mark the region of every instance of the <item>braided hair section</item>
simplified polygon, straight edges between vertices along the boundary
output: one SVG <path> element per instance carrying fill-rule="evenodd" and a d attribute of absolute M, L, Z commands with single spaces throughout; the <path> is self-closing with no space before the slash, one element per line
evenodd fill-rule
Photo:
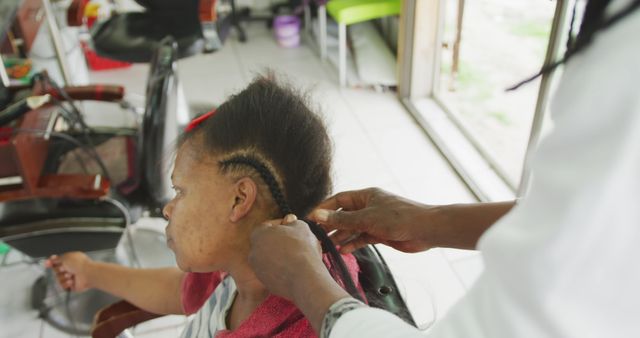
<path fill-rule="evenodd" d="M 329 272 L 335 280 L 342 284 L 348 293 L 353 297 L 362 301 L 362 297 L 355 284 L 340 254 L 331 240 L 321 227 L 317 223 L 306 220 L 304 220 L 308 225 L 311 231 L 321 243 L 323 252 L 328 252 L 330 264 Z M 253 168 L 260 176 L 267 185 L 283 217 L 288 214 L 292 214 L 293 212 L 286 200 L 278 182 L 270 169 L 262 162 L 253 156 L 245 155 L 235 155 L 228 159 L 218 162 L 223 170 L 232 165 L 243 165 Z"/>
<path fill-rule="evenodd" d="M 236 155 L 228 159 L 220 161 L 221 168 L 225 169 L 234 164 L 246 166 L 250 167 L 257 171 L 260 176 L 267 185 L 271 194 L 280 210 L 284 215 L 293 213 L 285 199 L 284 195 L 279 187 L 280 185 L 271 171 L 263 162 L 256 158 L 248 155 Z"/>

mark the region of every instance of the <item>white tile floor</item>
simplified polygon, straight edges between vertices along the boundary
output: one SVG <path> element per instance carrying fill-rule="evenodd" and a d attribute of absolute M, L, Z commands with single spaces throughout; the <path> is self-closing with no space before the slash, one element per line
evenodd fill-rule
<path fill-rule="evenodd" d="M 220 52 L 197 56 L 179 61 L 179 74 L 189 102 L 198 105 L 215 105 L 221 103 L 225 97 L 246 85 L 254 75 L 268 67 L 286 75 L 297 84 L 312 91 L 312 97 L 326 117 L 335 146 L 334 169 L 335 191 L 375 186 L 426 203 L 453 203 L 474 201 L 472 196 L 397 100 L 395 94 L 353 89 L 342 89 L 337 86 L 337 71 L 329 64 L 322 63 L 312 49 L 304 46 L 296 49 L 280 49 L 263 23 L 254 23 L 248 26 L 248 41 L 245 45 L 231 38 Z M 457 250 L 437 249 L 414 255 L 402 254 L 384 247 L 383 252 L 397 277 L 401 289 L 407 294 L 410 306 L 419 324 L 427 325 L 446 311 L 465 292 L 482 269 L 482 261 L 477 253 Z M 39 320 L 35 311 L 29 309 L 29 288 L 40 272 L 34 267 L 23 263 L 0 269 L 0 337 L 69 337 Z M 147 69 L 147 65 L 135 65 L 123 70 L 93 73 L 92 80 L 96 82 L 125 84 L 129 97 L 143 96 Z M 136 337 L 176 337 L 184 323 L 184 317 L 171 316 L 162 318 L 136 328 Z M 145 222 L 162 226 L 159 220 L 145 220 Z"/>

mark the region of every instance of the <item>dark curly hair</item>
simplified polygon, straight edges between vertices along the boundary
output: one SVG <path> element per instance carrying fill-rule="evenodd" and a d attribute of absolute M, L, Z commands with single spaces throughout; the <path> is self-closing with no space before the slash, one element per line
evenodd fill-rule
<path fill-rule="evenodd" d="M 270 72 L 267 76 L 259 76 L 247 87 L 237 94 L 233 95 L 210 116 L 182 136 L 179 143 L 198 137 L 201 141 L 195 143 L 203 154 L 215 155 L 222 174 L 252 177 L 259 186 L 259 195 L 273 201 L 271 217 L 282 217 L 291 213 L 303 217 L 331 193 L 331 143 L 322 119 L 309 108 L 307 96 L 275 78 Z M 325 232 L 315 223 L 306 221 L 312 231 L 320 241 L 324 251 L 328 253 L 330 274 L 353 296 L 362 299 L 338 251 Z"/>

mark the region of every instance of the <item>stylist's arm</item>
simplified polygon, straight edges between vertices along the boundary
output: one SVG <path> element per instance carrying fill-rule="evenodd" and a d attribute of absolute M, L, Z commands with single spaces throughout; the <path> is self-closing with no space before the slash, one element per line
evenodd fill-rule
<path fill-rule="evenodd" d="M 331 236 L 334 242 L 341 247 L 343 253 L 351 252 L 368 244 L 384 244 L 401 251 L 411 253 L 425 251 L 434 247 L 443 247 L 465 249 L 475 249 L 480 236 L 492 225 L 514 206 L 514 201 L 489 203 L 438 205 L 426 205 L 397 196 L 377 188 L 370 188 L 361 190 L 348 191 L 337 194 L 323 202 L 308 218 L 322 225 L 327 232 L 335 231 Z"/>
<path fill-rule="evenodd" d="M 291 300 L 301 311 L 310 322 L 319 337 L 351 337 L 356 336 L 379 337 L 422 337 L 420 332 L 389 312 L 369 307 L 360 307 L 348 312 L 329 312 L 337 306 L 355 301 L 331 277 L 322 261 L 319 243 L 305 222 L 295 220 L 295 216 L 289 214 L 284 221 L 278 220 L 270 221 L 257 227 L 252 234 L 249 262 L 257 276 L 272 293 Z M 346 329 L 333 329 L 341 326 L 340 322 L 346 323 Z M 349 316 L 357 316 L 355 321 Z"/>
<path fill-rule="evenodd" d="M 406 252 L 419 252 L 435 247 L 474 248 L 479 238 L 486 229 L 511 209 L 513 202 L 432 206 L 421 204 L 396 196 L 375 188 L 340 193 L 323 202 L 310 218 L 319 223 L 328 231 L 336 230 L 331 237 L 343 252 L 350 252 L 368 244 L 381 243 Z M 249 260 L 257 276 L 270 291 L 293 301 L 309 320 L 318 333 L 328 310 L 340 300 L 350 296 L 335 283 L 322 262 L 318 241 L 304 222 L 298 221 L 290 214 L 282 221 L 270 221 L 258 227 L 252 234 Z M 413 336 L 414 330 L 401 320 L 389 313 L 374 308 L 366 308 L 352 311 L 344 315 L 345 319 L 335 323 L 337 328 L 342 322 L 344 336 L 370 332 L 376 336 L 396 336 L 403 332 Z M 331 331 L 332 327 L 327 327 L 323 333 Z"/>

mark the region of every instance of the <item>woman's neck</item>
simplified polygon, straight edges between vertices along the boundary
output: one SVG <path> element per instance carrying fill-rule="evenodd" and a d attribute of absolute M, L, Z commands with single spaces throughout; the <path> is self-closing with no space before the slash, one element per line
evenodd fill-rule
<path fill-rule="evenodd" d="M 250 267 L 248 262 L 249 246 L 251 229 L 256 225 L 269 218 L 266 212 L 259 212 L 260 209 L 257 205 L 254 212 L 243 220 L 243 224 L 239 225 L 236 229 L 245 229 L 238 235 L 239 241 L 236 246 L 236 259 L 226 269 L 234 281 L 237 289 L 237 293 L 226 319 L 228 328 L 234 330 L 253 313 L 258 306 L 269 296 L 269 292 L 256 276 L 254 272 Z"/>
<path fill-rule="evenodd" d="M 235 283 L 238 292 L 238 296 L 242 296 L 244 298 L 259 298 L 264 299 L 268 295 L 268 291 L 264 285 L 258 279 L 255 274 L 248 265 L 241 266 L 236 268 L 230 271 L 228 271 Z"/>
<path fill-rule="evenodd" d="M 226 269 L 234 280 L 238 291 L 238 296 L 242 299 L 258 299 L 263 300 L 268 295 L 268 291 L 256 276 L 254 272 L 249 265 L 248 258 L 250 247 L 250 242 L 251 230 L 258 224 L 269 218 L 269 214 L 261 209 L 264 209 L 257 204 L 250 213 L 238 224 L 234 227 L 238 230 L 237 236 L 238 242 L 234 244 L 235 250 L 235 254 Z"/>
<path fill-rule="evenodd" d="M 237 293 L 226 319 L 228 329 L 233 330 L 237 329 L 255 310 L 269 295 L 268 291 L 264 286 L 257 278 L 254 273 L 247 264 L 242 266 L 238 266 L 234 270 L 229 272 L 236 285 Z"/>

